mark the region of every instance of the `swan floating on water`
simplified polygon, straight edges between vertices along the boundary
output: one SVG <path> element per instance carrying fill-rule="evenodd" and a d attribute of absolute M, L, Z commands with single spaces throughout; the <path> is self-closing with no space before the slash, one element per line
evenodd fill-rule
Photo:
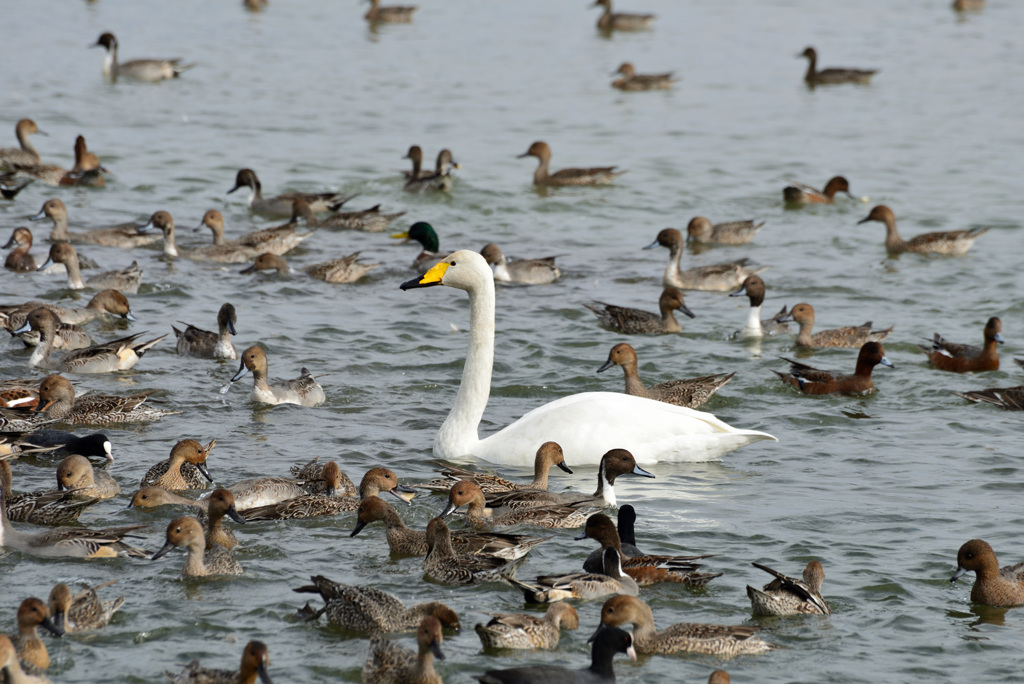
<path fill-rule="evenodd" d="M 434 456 L 451 461 L 480 459 L 497 464 L 531 466 L 539 445 L 549 440 L 561 444 L 570 465 L 598 465 L 603 454 L 612 448 L 628 449 L 639 463 L 645 465 L 667 462 L 698 462 L 714 460 L 731 451 L 760 440 L 778 440 L 768 433 L 734 428 L 709 413 L 675 406 L 654 400 L 611 392 L 589 392 L 574 394 L 540 406 L 498 432 L 480 440 L 477 431 L 489 397 L 494 351 L 495 317 L 495 293 L 493 275 L 484 258 L 475 252 L 464 250 L 453 253 L 422 276 L 401 284 L 403 290 L 441 285 L 468 291 L 470 302 L 470 340 L 460 387 L 453 406 L 438 432 L 433 445 Z"/>

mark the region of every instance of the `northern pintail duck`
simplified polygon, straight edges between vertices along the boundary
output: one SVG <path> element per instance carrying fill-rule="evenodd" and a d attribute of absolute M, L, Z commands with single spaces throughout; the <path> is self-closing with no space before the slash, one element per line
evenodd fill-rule
<path fill-rule="evenodd" d="M 744 220 L 713 224 L 706 217 L 698 216 L 690 220 L 687 226 L 687 241 L 696 243 L 734 245 L 748 244 L 753 241 L 757 233 L 764 225 L 765 221 Z"/>
<path fill-rule="evenodd" d="M 798 388 L 805 394 L 819 395 L 836 393 L 847 394 L 867 394 L 874 390 L 872 372 L 875 366 L 879 364 L 893 368 L 893 364 L 885 357 L 885 350 L 880 342 L 868 342 L 860 348 L 854 374 L 845 374 L 838 371 L 820 370 L 790 359 L 783 359 L 792 365 L 788 373 L 772 370 L 784 382 Z"/>
<path fill-rule="evenodd" d="M 449 252 L 440 252 L 439 247 L 439 242 L 437 234 L 431 225 L 425 222 L 416 222 L 406 232 L 390 235 L 395 239 L 404 239 L 406 243 L 413 239 L 421 244 L 422 250 L 412 262 L 412 268 L 418 270 L 426 270 L 446 259 L 453 253 Z"/>
<path fill-rule="evenodd" d="M 101 165 L 99 158 L 95 153 L 88 151 L 84 136 L 79 135 L 76 140 L 74 149 L 75 153 L 75 164 L 70 171 L 61 178 L 59 184 L 83 187 L 105 187 L 105 182 L 104 174 L 108 171 Z"/>
<path fill-rule="evenodd" d="M 205 446 L 195 439 L 185 439 L 177 442 L 172 448 L 169 458 L 159 462 L 150 468 L 140 482 L 140 487 L 153 486 L 160 487 L 173 492 L 207 488 L 207 482 L 213 482 L 206 465 L 207 458 L 216 444 L 216 439 L 212 440 Z"/>
<path fill-rule="evenodd" d="M 991 546 L 981 539 L 973 539 L 962 545 L 957 553 L 957 570 L 950 580 L 951 584 L 968 572 L 975 571 L 976 577 L 971 593 L 971 602 L 1000 607 L 1024 605 L 1024 562 L 1000 568 L 997 558 Z"/>
<path fill-rule="evenodd" d="M 646 388 L 637 373 L 638 360 L 634 348 L 627 343 L 619 343 L 612 348 L 606 362 L 598 370 L 599 374 L 617 364 L 623 368 L 625 379 L 625 394 L 643 397 L 690 408 L 696 408 L 702 405 L 734 376 L 734 373 L 716 374 L 687 379 L 667 381 Z"/>
<path fill-rule="evenodd" d="M 965 255 L 980 236 L 989 231 L 988 227 L 963 230 L 934 232 L 916 235 L 908 241 L 902 239 L 898 233 L 894 214 L 889 207 L 881 204 L 872 209 L 868 216 L 857 222 L 861 224 L 871 221 L 883 222 L 886 227 L 886 236 L 885 245 L 890 254 L 911 252 L 957 256 Z"/>
<path fill-rule="evenodd" d="M 63 635 L 63 631 L 51 619 L 51 614 L 47 604 L 37 598 L 24 599 L 17 610 L 17 625 L 18 633 L 11 638 L 16 650 L 21 666 L 29 672 L 37 674 L 46 671 L 50 665 L 50 658 L 45 643 L 39 638 L 38 627 L 42 626 L 54 635 L 59 636 Z"/>
<path fill-rule="evenodd" d="M 436 618 L 429 616 L 422 619 L 417 631 L 417 652 L 410 651 L 383 637 L 373 637 L 370 642 L 368 657 L 362 668 L 362 681 L 366 684 L 442 684 L 442 678 L 434 670 L 434 658 L 445 659 L 440 647 L 443 640 L 441 624 Z"/>
<path fill-rule="evenodd" d="M 643 249 L 652 249 L 660 245 L 670 250 L 670 257 L 663 276 L 662 282 L 665 287 L 675 287 L 686 290 L 687 289 L 724 292 L 736 289 L 748 277 L 766 271 L 769 266 L 749 266 L 747 257 L 733 261 L 683 270 L 679 268 L 684 246 L 682 234 L 675 228 L 666 228 L 659 232 L 655 241 Z"/>
<path fill-rule="evenodd" d="M 205 537 L 202 527 L 196 518 L 183 516 L 170 521 L 166 531 L 166 542 L 157 552 L 152 555 L 151 560 L 159 559 L 175 547 L 185 547 L 188 555 L 181 574 L 190 577 L 198 577 L 212 575 L 243 575 L 243 569 L 229 551 L 218 545 L 207 551 Z"/>
<path fill-rule="evenodd" d="M 893 328 L 878 330 L 871 330 L 873 322 L 869 321 L 859 326 L 847 326 L 835 329 L 831 329 L 812 334 L 815 321 L 815 310 L 809 303 L 799 303 L 786 315 L 779 319 L 780 322 L 796 321 L 800 326 L 795 342 L 799 346 L 814 348 L 858 348 L 869 342 L 880 342 L 886 338 Z"/>
<path fill-rule="evenodd" d="M 164 254 L 170 257 L 183 257 L 198 261 L 211 261 L 221 263 L 241 263 L 251 256 L 253 252 L 262 248 L 254 244 L 244 245 L 239 242 L 222 245 L 209 245 L 194 249 L 179 249 L 176 243 L 174 219 L 168 212 L 162 210 L 154 213 L 147 224 L 139 228 L 140 233 L 155 228 L 161 232 L 164 242 Z M 292 223 L 277 228 L 259 231 L 254 241 L 262 245 L 265 250 L 277 253 L 284 253 L 313 233 L 298 235 Z M 255 233 L 245 237 L 252 238 Z"/>
<path fill-rule="evenodd" d="M 405 211 L 390 213 L 382 213 L 380 203 L 366 210 L 356 211 L 335 212 L 322 219 L 318 218 L 306 202 L 300 199 L 293 201 L 292 223 L 301 219 L 309 228 L 345 229 L 366 232 L 385 232 L 394 220 L 405 215 Z"/>
<path fill-rule="evenodd" d="M 509 559 L 479 554 L 457 555 L 453 548 L 450 531 L 443 519 L 436 517 L 427 524 L 426 539 L 428 550 L 423 562 L 424 574 L 434 582 L 450 586 L 472 585 L 487 582 L 499 582 L 514 577 L 518 566 L 525 560 L 525 556 L 517 559 Z"/>
<path fill-rule="evenodd" d="M 559 575 L 538 576 L 534 582 L 525 582 L 514 579 L 510 580 L 513 585 L 522 590 L 526 601 L 530 603 L 551 603 L 571 598 L 586 599 L 597 599 L 613 594 L 637 595 L 639 591 L 637 583 L 623 571 L 619 552 L 613 547 L 607 547 L 603 554 L 603 573 L 577 572 Z"/>
<path fill-rule="evenodd" d="M 430 616 L 440 621 L 443 626 L 457 630 L 461 629 L 459 618 L 455 611 L 440 601 L 432 601 L 407 607 L 396 597 L 375 587 L 343 584 L 331 580 L 323 576 L 315 575 L 310 578 L 312 584 L 296 588 L 294 592 L 319 594 L 325 603 L 324 607 L 314 612 L 309 605 L 301 611 L 304 620 L 314 620 L 326 612 L 329 622 L 349 630 L 376 634 L 406 632 L 416 629 L 424 618 Z"/>
<path fill-rule="evenodd" d="M 603 31 L 622 30 L 631 31 L 649 29 L 656 16 L 652 14 L 613 13 L 611 0 L 595 0 L 593 7 L 604 7 L 602 14 L 597 23 L 597 28 Z"/>
<path fill-rule="evenodd" d="M 483 684 L 608 684 L 616 681 L 612 658 L 618 653 L 624 653 L 634 662 L 637 658 L 633 638 L 629 633 L 617 628 L 601 629 L 592 639 L 591 662 L 590 667 L 579 670 L 573 670 L 547 664 L 488 671 L 474 678 Z"/>
<path fill-rule="evenodd" d="M 0 634 L 0 677 L 6 677 L 7 684 L 51 684 L 51 680 L 44 676 L 31 674 L 27 674 L 20 665 L 15 646 L 9 637 Z"/>
<path fill-rule="evenodd" d="M 372 23 L 408 23 L 412 21 L 412 16 L 418 7 L 414 6 L 380 6 L 380 0 L 368 0 L 372 5 L 363 18 Z"/>
<path fill-rule="evenodd" d="M 263 198 L 261 183 L 253 170 L 245 168 L 237 171 L 235 185 L 227 192 L 230 194 L 243 187 L 249 187 L 251 191 L 248 201 L 248 205 L 251 210 L 258 213 L 284 218 L 291 217 L 293 210 L 293 201 L 298 198 L 306 201 L 315 212 L 335 211 L 351 198 L 342 196 L 337 193 L 322 193 L 288 192 L 269 198 Z"/>
<path fill-rule="evenodd" d="M 290 466 L 290 474 L 295 478 L 302 481 L 308 492 L 315 494 L 323 493 L 348 497 L 356 497 L 360 495 L 352 481 L 340 468 L 337 462 L 331 460 L 320 463 L 321 455 L 304 464 Z M 385 467 L 368 471 L 376 481 L 379 489 L 391 491 L 400 498 L 407 500 L 405 495 L 414 494 L 414 490 L 398 484 L 397 477 L 394 472 Z"/>
<path fill-rule="evenodd" d="M 475 630 L 485 648 L 496 649 L 543 649 L 552 650 L 558 647 L 561 629 L 576 630 L 579 625 L 579 615 L 575 608 L 567 602 L 561 601 L 550 605 L 542 618 L 524 614 L 490 613 L 491 619 L 487 624 L 475 624 Z"/>
<path fill-rule="evenodd" d="M 615 73 L 623 75 L 611 83 L 612 87 L 625 91 L 641 91 L 670 89 L 678 79 L 673 78 L 673 72 L 669 72 L 657 74 L 637 74 L 633 64 L 629 62 L 623 62 Z"/>
<path fill-rule="evenodd" d="M 832 610 L 821 594 L 824 572 L 820 562 L 815 560 L 808 563 L 802 574 L 802 580 L 794 579 L 758 563 L 751 564 L 777 578 L 763 586 L 762 591 L 747 585 L 746 590 L 751 603 L 754 616 L 789 616 L 807 614 L 830 615 Z"/>
<path fill-rule="evenodd" d="M 191 64 L 181 64 L 181 58 L 165 59 L 138 59 L 125 62 L 118 62 L 118 41 L 111 32 L 104 32 L 99 37 L 96 43 L 89 47 L 103 47 L 106 51 L 104 58 L 102 70 L 104 77 L 113 82 L 122 77 L 127 79 L 151 82 L 156 82 L 167 79 L 176 78 L 184 71 L 195 65 Z"/>
<path fill-rule="evenodd" d="M 156 421 L 167 415 L 179 415 L 180 411 L 161 409 L 145 404 L 150 394 L 144 393 L 126 396 L 119 396 L 92 394 L 76 398 L 74 388 L 68 379 L 55 374 L 45 378 L 40 386 L 40 399 L 43 404 L 41 410 L 47 418 L 68 424 L 114 424 Z"/>
<path fill-rule="evenodd" d="M 268 380 L 268 365 L 266 353 L 261 347 L 253 346 L 243 351 L 239 369 L 231 379 L 232 383 L 238 380 L 249 371 L 253 372 L 254 384 L 251 396 L 253 401 L 272 405 L 283 404 L 296 404 L 309 407 L 316 406 L 325 402 L 326 398 L 322 387 L 306 368 L 302 368 L 300 377 L 290 380 L 276 381 L 272 383 Z"/>
<path fill-rule="evenodd" d="M 632 505 L 626 504 L 619 508 L 617 518 L 617 527 L 620 543 L 619 549 L 623 559 L 646 555 L 636 545 L 634 525 L 636 520 L 636 512 Z M 604 563 L 603 557 L 604 547 L 593 550 L 584 563 L 584 570 L 588 572 L 602 572 Z"/>
<path fill-rule="evenodd" d="M 535 141 L 526 152 L 517 157 L 521 158 L 531 156 L 536 157 L 539 162 L 534 174 L 534 184 L 540 186 L 582 186 L 610 184 L 617 176 L 621 175 L 627 171 L 616 171 L 617 166 L 585 168 L 570 168 L 562 169 L 553 173 L 549 173 L 549 166 L 551 155 L 551 150 L 547 143 L 540 141 Z"/>
<path fill-rule="evenodd" d="M 297 228 L 298 224 L 295 216 L 287 223 L 274 227 L 251 232 L 229 241 L 224 238 L 224 224 L 222 215 L 217 210 L 209 210 L 205 214 L 199 227 L 206 226 L 212 229 L 214 244 L 194 250 L 189 250 L 190 258 L 225 263 L 243 263 L 263 253 L 283 254 L 291 250 L 315 232 L 298 233 Z M 302 199 L 294 201 L 308 207 Z"/>
<path fill-rule="evenodd" d="M 1005 388 L 995 388 L 962 392 L 953 392 L 955 395 L 976 403 L 987 403 L 995 405 L 1007 410 L 1024 410 L 1024 385 Z"/>
<path fill-rule="evenodd" d="M 53 349 L 67 351 L 82 349 L 92 346 L 93 342 L 87 331 L 80 326 L 59 322 L 53 342 Z M 41 342 L 41 332 L 30 328 L 26 331 L 22 322 L 22 327 L 17 329 L 24 331 L 16 334 L 26 347 L 38 346 Z M 17 318 L 23 318 L 20 314 Z"/>
<path fill-rule="evenodd" d="M 143 273 L 135 260 L 126 268 L 97 274 L 83 281 L 77 252 L 69 241 L 60 240 L 51 244 L 48 259 L 37 269 L 41 271 L 47 269 L 52 263 L 59 263 L 64 265 L 68 276 L 68 288 L 74 290 L 89 288 L 99 290 L 112 289 L 131 294 L 137 294 Z"/>
<path fill-rule="evenodd" d="M 236 508 L 234 494 L 228 489 L 220 488 L 213 491 L 209 498 L 207 513 L 207 527 L 205 531 L 205 550 L 210 552 L 215 544 L 228 550 L 233 549 L 239 543 L 233 532 L 223 526 L 223 518 L 228 515 L 235 523 L 242 524 L 246 522 L 241 516 Z"/>
<path fill-rule="evenodd" d="M 760 319 L 760 314 L 765 294 L 765 283 L 758 275 L 752 275 L 745 279 L 739 290 L 729 295 L 730 297 L 745 296 L 749 299 L 750 307 L 745 325 L 739 334 L 743 338 L 762 337 L 766 335 L 786 334 L 790 332 L 789 325 L 784 320 L 790 315 L 785 305 L 776 315 L 768 319 Z"/>
<path fill-rule="evenodd" d="M 406 173 L 406 182 L 403 189 L 408 192 L 421 192 L 432 190 L 450 192 L 452 185 L 451 170 L 460 168 L 459 164 L 453 160 L 451 151 L 447 149 L 442 149 L 438 156 L 435 171 L 422 171 L 422 152 L 420 146 L 412 145 L 405 158 L 410 159 L 412 163 L 412 170 Z"/>
<path fill-rule="evenodd" d="M 845 68 L 832 68 L 817 70 L 817 53 L 813 47 L 808 47 L 798 56 L 808 59 L 809 64 L 804 79 L 808 86 L 850 83 L 868 84 L 877 70 L 865 70 Z"/>
<path fill-rule="evenodd" d="M 583 305 L 596 315 L 605 327 L 627 334 L 670 333 L 682 332 L 682 328 L 674 315 L 674 310 L 679 310 L 689 317 L 695 319 L 695 315 L 685 304 L 682 292 L 676 287 L 666 286 L 659 298 L 660 315 L 642 310 L 599 302 Z"/>
<path fill-rule="evenodd" d="M 128 508 L 148 509 L 168 505 L 177 505 L 198 508 L 204 515 L 209 505 L 209 498 L 191 499 L 178 495 L 161 487 L 155 486 L 143 486 L 133 493 L 131 500 L 128 504 Z"/>
<path fill-rule="evenodd" d="M 301 496 L 278 503 L 245 510 L 242 515 L 247 521 L 262 520 L 300 519 L 309 517 L 335 515 L 342 512 L 351 512 L 357 510 L 362 500 L 375 497 L 384 491 L 406 501 L 406 489 L 398 484 L 397 476 L 389 468 L 375 467 L 367 471 L 360 482 L 358 498 L 337 495 L 340 482 L 335 480 L 335 493 L 317 494 Z"/>
<path fill-rule="evenodd" d="M 20 146 L 16 148 L 0 148 L 0 171 L 10 171 L 22 165 L 32 165 L 41 163 L 41 156 L 30 140 L 29 135 L 36 134 L 46 136 L 48 134 L 39 129 L 34 121 L 28 118 L 17 121 L 15 128 L 15 133 Z"/>
<path fill-rule="evenodd" d="M 104 469 L 95 469 L 86 457 L 74 454 L 66 457 L 58 466 L 56 473 L 57 486 L 59 491 L 70 491 L 76 499 L 109 499 L 120 493 L 121 489 L 116 480 Z"/>
<path fill-rule="evenodd" d="M 16 227 L 13 232 L 8 242 L 2 248 L 11 250 L 5 258 L 4 267 L 15 272 L 32 272 L 38 270 L 33 256 L 30 253 L 33 242 L 31 231 L 25 227 Z"/>
<path fill-rule="evenodd" d="M 545 502 L 520 507 L 504 506 L 496 509 L 490 507 L 481 489 L 475 482 L 466 480 L 455 483 L 449 493 L 449 500 L 441 514 L 442 517 L 447 517 L 463 506 L 467 506 L 466 516 L 469 521 L 477 525 L 509 526 L 522 524 L 553 529 L 573 529 L 583 526 L 591 510 L 572 507 L 568 505 Z M 497 495 L 502 496 L 538 494 L 555 495 L 550 492 L 521 490 Z M 591 497 L 582 494 L 579 498 L 587 502 L 592 501 Z"/>
<path fill-rule="evenodd" d="M 379 263 L 370 263 L 359 261 L 360 251 L 328 262 L 322 262 L 302 267 L 303 272 L 316 279 L 333 284 L 343 284 L 354 283 L 366 276 L 369 271 L 383 265 Z M 275 270 L 279 275 L 287 276 L 291 270 L 284 258 L 273 254 L 265 253 L 258 256 L 250 266 L 239 272 L 243 274 L 255 273 L 260 271 Z"/>
<path fill-rule="evenodd" d="M 694 623 L 678 623 L 660 631 L 656 630 L 653 614 L 650 607 L 643 601 L 632 596 L 618 596 L 607 600 L 601 609 L 601 626 L 618 626 L 629 623 L 633 625 L 633 635 L 637 652 L 643 654 L 669 655 L 679 653 L 697 653 L 725 657 L 765 653 L 772 650 L 773 646 L 756 635 L 760 627 L 741 625 L 730 626 Z"/>
<path fill-rule="evenodd" d="M 560 272 L 555 263 L 557 256 L 553 256 L 537 259 L 520 259 L 509 262 L 499 247 L 492 242 L 483 247 L 480 253 L 494 269 L 494 277 L 496 281 L 509 282 L 523 284 L 549 284 L 560 278 Z"/>
<path fill-rule="evenodd" d="M 5 460 L 0 460 L 0 488 L 3 492 L 7 518 L 12 521 L 51 525 L 64 524 L 76 521 L 83 509 L 99 500 L 96 498 L 76 498 L 72 492 L 47 492 L 15 494 L 13 490 L 13 476 L 9 462 Z"/>
<path fill-rule="evenodd" d="M 269 653 L 266 644 L 260 641 L 253 640 L 246 645 L 242 655 L 239 671 L 222 669 L 203 668 L 198 659 L 194 660 L 189 664 L 177 675 L 168 671 L 166 674 L 173 684 L 255 684 L 257 678 L 264 684 L 273 684 L 268 671 L 269 663 Z"/>
<path fill-rule="evenodd" d="M 54 586 L 49 596 L 49 604 L 55 622 L 67 634 L 102 628 L 108 624 L 111 618 L 123 605 L 125 601 L 124 596 L 104 601 L 99 598 L 96 590 L 112 585 L 118 581 L 114 579 L 94 587 L 83 583 L 81 592 L 74 594 L 68 585 L 62 582 Z"/>
<path fill-rule="evenodd" d="M 972 345 L 947 342 L 940 334 L 935 333 L 932 346 L 918 345 L 925 351 L 931 364 L 938 369 L 953 372 L 980 372 L 998 370 L 1000 366 L 997 345 L 1003 343 L 1001 320 L 997 317 L 991 317 L 984 326 L 984 345 L 980 348 Z"/>
<path fill-rule="evenodd" d="M 190 324 L 179 322 L 186 328 L 182 331 L 171 325 L 177 340 L 176 350 L 179 355 L 206 358 L 235 360 L 239 357 L 230 336 L 237 334 L 235 327 L 237 316 L 235 308 L 231 303 L 224 303 L 219 310 L 217 316 L 218 332 L 216 333 L 200 329 Z"/>
<path fill-rule="evenodd" d="M 462 480 L 470 480 L 476 483 L 485 494 L 490 494 L 528 489 L 529 490 L 547 490 L 550 467 L 554 465 L 568 474 L 574 473 L 565 463 L 564 452 L 556 442 L 547 441 L 538 448 L 534 463 L 534 478 L 529 484 L 517 484 L 495 474 L 479 473 L 454 466 L 446 466 L 440 471 L 444 478 L 415 484 L 412 486 L 438 492 L 449 492 L 454 483 Z"/>
<path fill-rule="evenodd" d="M 822 203 L 833 204 L 837 193 L 842 192 L 852 199 L 855 199 L 850 190 L 848 180 L 842 176 L 835 176 L 828 181 L 822 190 L 818 190 L 810 186 L 794 182 L 783 189 L 784 201 L 792 205 Z"/>
<path fill-rule="evenodd" d="M 226 488 L 232 496 L 232 500 L 237 506 L 237 510 L 246 510 L 275 504 L 308 495 L 310 493 L 299 480 L 280 477 L 259 477 L 243 480 L 235 483 Z M 330 489 L 327 496 L 334 496 L 334 490 Z"/>
<path fill-rule="evenodd" d="M 68 352 L 58 360 L 51 359 L 50 355 L 54 348 L 59 322 L 56 315 L 51 310 L 44 308 L 39 308 L 30 312 L 25 324 L 15 332 L 31 329 L 39 332 L 40 342 L 30 357 L 29 364 L 34 367 L 65 372 L 85 374 L 104 373 L 131 369 L 145 354 L 152 347 L 166 337 L 166 335 L 144 342 L 135 342 L 146 332 L 141 332 L 127 337 Z"/>
<path fill-rule="evenodd" d="M 954 0 L 952 7 L 956 12 L 975 11 L 981 11 L 985 6 L 986 0 Z"/>
<path fill-rule="evenodd" d="M 138 247 L 153 243 L 160 239 L 160 235 L 139 233 L 139 228 L 135 224 L 90 230 L 82 233 L 69 231 L 67 209 L 61 199 L 53 198 L 46 201 L 38 213 L 30 218 L 31 222 L 49 218 L 53 224 L 49 239 L 53 241 L 64 240 L 74 243 L 86 243 L 114 247 Z"/>
<path fill-rule="evenodd" d="M 88 322 L 99 316 L 109 314 L 133 321 L 137 320 L 131 313 L 130 303 L 122 293 L 109 288 L 94 295 L 84 307 L 73 308 L 56 306 L 49 302 L 36 300 L 12 306 L 0 306 L 0 310 L 5 318 L 4 326 L 11 330 L 23 328 L 29 313 L 38 308 L 46 308 L 55 314 L 60 322 L 67 325 L 76 325 Z"/>

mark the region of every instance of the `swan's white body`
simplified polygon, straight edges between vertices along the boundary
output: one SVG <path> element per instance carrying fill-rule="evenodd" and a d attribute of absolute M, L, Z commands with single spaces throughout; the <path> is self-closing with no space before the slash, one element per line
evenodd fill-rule
<path fill-rule="evenodd" d="M 440 284 L 468 291 L 471 305 L 470 340 L 461 384 L 452 409 L 439 430 L 432 449 L 436 457 L 452 461 L 466 461 L 475 458 L 498 464 L 532 466 L 539 445 L 553 440 L 562 446 L 568 464 L 598 464 L 602 456 L 613 447 L 630 450 L 638 463 L 645 465 L 663 462 L 699 462 L 717 459 L 726 453 L 756 441 L 777 439 L 767 433 L 733 428 L 711 414 L 625 394 L 597 392 L 575 394 L 538 407 L 504 429 L 481 440 L 477 432 L 489 395 L 494 351 L 495 313 L 494 279 L 491 270 L 481 255 L 464 249 L 453 254 L 422 277 L 402 286 Z"/>

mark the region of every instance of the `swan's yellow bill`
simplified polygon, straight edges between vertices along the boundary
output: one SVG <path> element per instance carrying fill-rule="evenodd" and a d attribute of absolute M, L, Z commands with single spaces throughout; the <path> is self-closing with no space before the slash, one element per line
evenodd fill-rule
<path fill-rule="evenodd" d="M 442 279 L 449 265 L 447 262 L 440 262 L 434 266 L 421 277 L 407 281 L 399 287 L 403 290 L 425 287 L 441 284 Z"/>

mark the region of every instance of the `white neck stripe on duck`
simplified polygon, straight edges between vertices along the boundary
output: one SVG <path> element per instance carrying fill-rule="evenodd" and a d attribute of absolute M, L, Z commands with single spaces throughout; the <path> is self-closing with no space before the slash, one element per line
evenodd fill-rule
<path fill-rule="evenodd" d="M 598 485 L 597 490 L 594 494 L 594 498 L 600 499 L 609 507 L 617 507 L 617 502 L 612 482 L 606 477 L 606 462 L 603 458 L 599 464 L 598 477 Z"/>

